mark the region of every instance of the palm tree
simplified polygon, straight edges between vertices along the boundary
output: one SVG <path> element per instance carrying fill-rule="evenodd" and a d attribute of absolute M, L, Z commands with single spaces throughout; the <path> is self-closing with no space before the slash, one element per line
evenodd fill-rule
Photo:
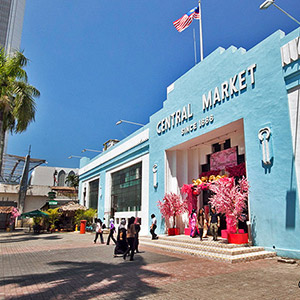
<path fill-rule="evenodd" d="M 20 133 L 25 131 L 30 123 L 35 120 L 35 116 L 36 106 L 34 98 L 40 97 L 40 92 L 33 86 L 29 84 L 27 74 L 24 69 L 29 61 L 22 52 L 17 52 L 11 57 L 6 55 L 3 48 L 0 51 L 0 176 L 2 169 L 5 133 L 8 129 L 12 133 Z"/>
<path fill-rule="evenodd" d="M 78 195 L 79 178 L 79 176 L 73 173 L 69 173 L 67 177 L 66 178 L 65 183 L 69 185 L 70 187 L 74 187 L 74 191 L 75 190 L 73 194 L 74 198 L 75 198 L 75 200 Z"/>
<path fill-rule="evenodd" d="M 73 173 L 70 173 L 66 178 L 65 183 L 69 184 L 70 187 L 74 187 L 76 191 L 79 185 L 79 176 Z"/>

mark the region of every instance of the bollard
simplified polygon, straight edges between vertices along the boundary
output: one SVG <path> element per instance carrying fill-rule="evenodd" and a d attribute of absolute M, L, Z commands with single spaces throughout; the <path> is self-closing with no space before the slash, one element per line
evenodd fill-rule
<path fill-rule="evenodd" d="M 81 220 L 80 229 L 80 234 L 85 234 L 86 222 L 86 220 Z"/>

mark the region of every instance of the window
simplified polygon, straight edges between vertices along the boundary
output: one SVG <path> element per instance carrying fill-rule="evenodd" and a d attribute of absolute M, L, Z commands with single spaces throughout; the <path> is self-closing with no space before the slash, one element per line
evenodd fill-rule
<path fill-rule="evenodd" d="M 139 163 L 112 174 L 112 186 L 111 190 L 112 212 L 112 216 L 115 212 L 136 211 L 141 211 L 141 195 L 142 163 Z"/>
<path fill-rule="evenodd" d="M 62 170 L 61 170 L 58 175 L 58 186 L 65 186 L 65 177 L 66 173 Z"/>
<path fill-rule="evenodd" d="M 99 183 L 99 179 L 92 181 L 89 184 L 89 208 L 92 208 L 97 209 L 98 207 L 98 201 Z"/>
<path fill-rule="evenodd" d="M 229 149 L 231 147 L 231 143 L 230 139 L 228 139 L 222 142 L 213 144 L 212 147 L 212 153 L 218 152 L 224 150 Z"/>

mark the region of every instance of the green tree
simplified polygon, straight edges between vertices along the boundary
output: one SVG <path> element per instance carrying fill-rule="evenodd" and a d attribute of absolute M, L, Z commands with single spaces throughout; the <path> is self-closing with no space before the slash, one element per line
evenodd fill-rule
<path fill-rule="evenodd" d="M 36 104 L 34 98 L 40 97 L 40 92 L 33 86 L 28 83 L 28 79 L 26 71 L 24 69 L 29 61 L 22 52 L 17 52 L 12 56 L 7 56 L 4 51 L 4 49 L 0 49 L 0 175 L 2 170 L 3 156 L 5 133 L 8 129 L 12 133 L 20 133 L 26 130 L 30 123 L 35 120 Z"/>
<path fill-rule="evenodd" d="M 72 173 L 70 174 L 66 177 L 65 183 L 68 184 L 70 185 L 68 186 L 74 187 L 76 191 L 79 185 L 79 176 L 75 174 Z"/>
<path fill-rule="evenodd" d="M 49 216 L 48 219 L 48 221 L 50 225 L 51 230 L 54 230 L 55 228 L 55 222 L 59 220 L 59 218 L 61 215 L 62 214 L 58 211 L 59 209 L 60 208 L 55 208 L 53 209 L 48 209 L 48 211 L 46 212 Z"/>
<path fill-rule="evenodd" d="M 90 208 L 86 210 L 77 210 L 75 214 L 75 224 L 80 225 L 80 221 L 82 220 L 86 220 L 87 221 L 87 225 L 91 225 L 92 224 L 94 219 L 97 215 L 97 210 L 92 208 Z"/>

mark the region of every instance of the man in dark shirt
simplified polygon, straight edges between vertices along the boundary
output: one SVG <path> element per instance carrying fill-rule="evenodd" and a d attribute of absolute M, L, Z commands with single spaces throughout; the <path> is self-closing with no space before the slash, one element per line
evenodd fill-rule
<path fill-rule="evenodd" d="M 220 228 L 220 218 L 216 212 L 215 208 L 211 208 L 211 211 L 209 219 L 209 224 L 211 232 L 213 236 L 213 240 L 216 241 L 217 241 L 218 231 L 219 226 Z"/>

